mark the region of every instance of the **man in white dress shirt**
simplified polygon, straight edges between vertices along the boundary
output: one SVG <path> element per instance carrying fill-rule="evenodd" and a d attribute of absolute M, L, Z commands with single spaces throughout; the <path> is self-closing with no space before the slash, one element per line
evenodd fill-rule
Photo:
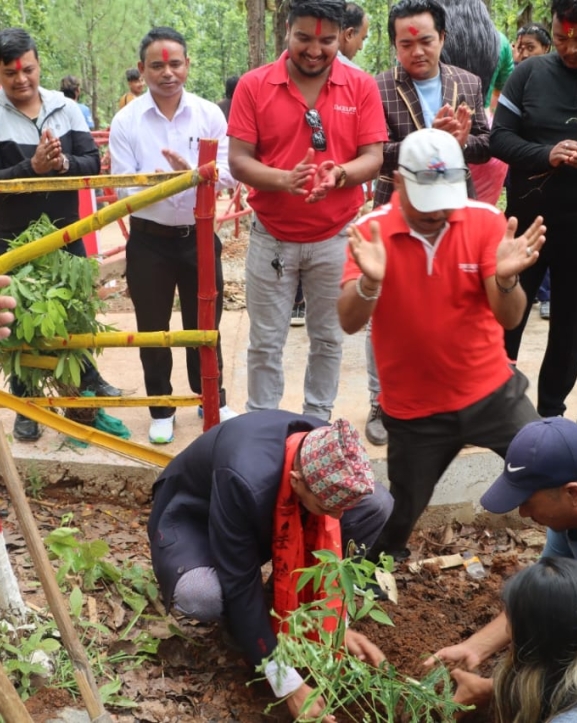
<path fill-rule="evenodd" d="M 184 90 L 190 63 L 184 37 L 172 28 L 158 27 L 152 29 L 141 42 L 139 67 L 149 91 L 126 106 L 113 118 L 110 134 L 111 169 L 113 174 L 122 174 L 189 169 L 198 165 L 199 138 L 219 139 L 217 162 L 221 187 L 226 188 L 235 185 L 228 166 L 227 122 L 217 105 Z M 134 305 L 139 332 L 168 330 L 176 289 L 178 289 L 184 329 L 196 329 L 198 309 L 198 277 L 196 231 L 194 213 L 196 190 L 190 189 L 138 211 L 130 217 L 130 235 L 126 246 L 127 284 Z M 149 396 L 171 394 L 172 352 L 166 348 L 141 348 L 140 356 L 144 372 L 146 391 Z M 170 407 L 151 407 L 150 442 L 160 444 L 171 442 L 174 437 L 175 410 Z M 187 348 L 187 369 L 190 388 L 198 395 L 201 391 L 200 360 L 198 349 Z M 218 294 L 216 306 L 216 329 L 220 322 L 223 300 L 223 285 L 220 241 L 215 234 L 216 280 Z M 219 339 L 217 350 L 220 378 L 220 422 L 237 415 L 227 407 L 225 390 L 222 386 L 222 357 Z M 136 193 L 140 188 L 119 189 L 120 196 Z"/>

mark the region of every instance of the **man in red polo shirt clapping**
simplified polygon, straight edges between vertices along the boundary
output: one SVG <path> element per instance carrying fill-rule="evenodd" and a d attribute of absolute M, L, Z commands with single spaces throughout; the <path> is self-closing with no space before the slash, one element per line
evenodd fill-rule
<path fill-rule="evenodd" d="M 248 411 L 279 408 L 284 388 L 282 360 L 296 290 L 300 279 L 307 305 L 306 325 L 310 343 L 304 386 L 304 412 L 329 421 L 337 392 L 341 358 L 342 335 L 336 307 L 347 241 L 346 229 L 363 203 L 362 183 L 375 178 L 382 161 L 382 145 L 387 136 L 383 109 L 375 80 L 363 72 L 336 61 L 345 0 L 291 0 L 288 18 L 288 48 L 277 61 L 243 75 L 234 94 L 229 121 L 229 164 L 234 177 L 253 188 L 247 200 L 255 211 L 246 263 L 246 293 L 250 327 L 248 354 Z"/>
<path fill-rule="evenodd" d="M 446 131 L 429 128 L 410 133 L 400 144 L 398 170 L 394 171 L 395 190 L 389 203 L 376 209 L 350 229 L 350 254 L 344 271 L 339 308 L 341 323 L 347 334 L 356 332 L 372 317 L 372 338 L 381 390 L 380 401 L 389 438 L 388 473 L 395 506 L 368 558 L 376 559 L 381 551 L 399 558 L 408 556 L 407 541 L 415 523 L 428 504 L 436 484 L 452 460 L 466 444 L 489 448 L 504 458 L 510 442 L 523 425 L 540 418 L 525 392 L 529 381 L 511 366 L 503 346 L 503 328 L 512 329 L 520 322 L 527 298 L 519 282 L 519 274 L 535 262 L 545 239 L 541 216 L 524 233 L 516 238 L 517 222 L 513 217 L 507 221 L 499 209 L 467 198 L 467 170 L 459 141 Z"/>

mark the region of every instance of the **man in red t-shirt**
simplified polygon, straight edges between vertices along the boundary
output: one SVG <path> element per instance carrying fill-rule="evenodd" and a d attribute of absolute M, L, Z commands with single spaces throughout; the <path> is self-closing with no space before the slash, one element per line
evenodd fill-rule
<path fill-rule="evenodd" d="M 277 61 L 243 75 L 234 94 L 228 126 L 230 167 L 234 177 L 252 188 L 248 200 L 255 212 L 246 264 L 246 291 L 250 333 L 247 363 L 248 411 L 279 408 L 284 389 L 282 360 L 296 289 L 301 278 L 307 306 L 306 326 L 310 344 L 304 386 L 304 412 L 329 420 L 338 388 L 342 339 L 336 306 L 347 241 L 346 229 L 363 203 L 362 183 L 375 178 L 382 161 L 382 145 L 387 136 L 383 109 L 375 80 L 363 72 L 336 61 L 345 2 L 338 0 L 292 0 L 288 17 L 288 49 Z"/>
<path fill-rule="evenodd" d="M 496 208 L 467 198 L 466 168 L 460 144 L 451 134 L 437 129 L 424 129 L 410 133 L 401 145 L 398 171 L 394 172 L 395 190 L 390 203 L 371 212 L 350 229 L 349 257 L 345 266 L 338 308 L 343 330 L 354 334 L 373 316 L 372 338 L 381 386 L 380 401 L 389 435 L 388 468 L 395 508 L 370 556 L 374 558 L 383 550 L 398 557 L 407 556 L 406 544 L 414 525 L 431 498 L 436 483 L 455 456 L 467 443 L 487 447 L 503 457 L 511 440 L 523 425 L 540 418 L 525 393 L 528 383 L 525 377 L 510 367 L 503 345 L 503 328 L 513 328 L 519 323 L 527 300 L 519 281 L 519 273 L 534 263 L 545 239 L 541 216 L 522 235 L 515 239 L 516 219 L 507 220 Z"/>

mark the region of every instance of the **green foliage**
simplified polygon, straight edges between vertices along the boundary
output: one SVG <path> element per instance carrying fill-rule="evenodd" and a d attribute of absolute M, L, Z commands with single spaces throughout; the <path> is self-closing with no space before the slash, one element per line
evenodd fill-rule
<path fill-rule="evenodd" d="M 25 489 L 27 494 L 34 499 L 39 499 L 42 495 L 42 493 L 47 484 L 47 480 L 43 478 L 37 465 L 33 462 L 29 465 L 25 479 Z"/>
<path fill-rule="evenodd" d="M 46 87 L 59 88 L 62 76 L 73 73 L 82 79 L 82 91 L 81 101 L 90 106 L 97 127 L 106 128 L 117 109 L 118 100 L 128 89 L 124 74 L 126 69 L 136 65 L 138 44 L 151 25 L 152 8 L 143 0 L 49 0 L 52 9 L 47 27 L 47 38 L 54 49 L 49 62 L 41 57 L 43 83 Z M 64 26 L 67 32 L 62 32 Z"/>
<path fill-rule="evenodd" d="M 550 0 L 485 0 L 491 15 L 498 29 L 504 33 L 513 41 L 516 35 L 517 29 L 524 24 L 530 22 L 540 22 L 549 27 L 551 21 Z"/>
<path fill-rule="evenodd" d="M 74 666 L 66 650 L 60 641 L 60 633 L 54 621 L 35 617 L 30 624 L 13 630 L 5 623 L 0 623 L 0 661 L 22 699 L 26 700 L 41 686 L 46 684 L 56 688 L 66 689 L 75 697 L 79 695 Z M 101 652 L 99 641 L 110 632 L 105 626 L 88 622 L 75 615 L 77 624 L 81 629 L 81 642 L 87 654 L 90 666 L 97 678 L 107 681 L 100 686 L 99 691 L 104 705 L 119 708 L 135 707 L 135 703 L 122 695 L 122 682 L 114 670 L 120 666 L 140 666 L 144 660 L 156 653 L 159 641 L 143 634 L 134 641 L 132 652 L 109 656 Z M 71 609 L 73 613 L 82 608 L 82 593 L 76 587 L 71 596 Z"/>
<path fill-rule="evenodd" d="M 372 75 L 388 70 L 394 64 L 395 56 L 394 48 L 390 46 L 387 27 L 390 7 L 395 4 L 394 0 L 366 0 L 362 4 L 370 19 L 369 36 L 362 51 L 356 56 L 354 62 Z"/>
<path fill-rule="evenodd" d="M 40 357 L 43 342 L 59 336 L 66 338 L 73 333 L 95 333 L 112 328 L 98 321 L 97 314 L 105 308 L 95 291 L 98 268 L 96 260 L 78 257 L 62 250 L 56 250 L 21 266 L 11 276 L 11 283 L 5 292 L 16 297 L 15 322 L 12 328 L 13 333 L 0 347 L 0 366 L 6 378 L 16 375 L 25 385 L 30 394 L 40 396 L 47 390 L 54 392 L 59 384 L 71 387 L 80 387 L 81 371 L 88 361 L 93 362 L 93 357 L 89 350 L 83 349 L 78 350 L 66 349 L 50 352 L 58 361 L 55 371 L 29 367 L 22 364 L 22 351 L 10 351 L 24 342 L 33 349 L 28 353 Z M 57 230 L 44 215 L 18 237 L 10 242 L 10 248 L 15 249 Z"/>
<path fill-rule="evenodd" d="M 137 66 L 139 45 L 142 38 L 154 25 L 170 25 L 183 34 L 187 41 L 191 66 L 187 88 L 208 99 L 216 101 L 224 96 L 224 80 L 230 75 L 240 75 L 248 68 L 248 44 L 244 3 L 231 3 L 227 0 L 174 0 L 169 4 L 155 0 L 47 0 L 51 10 L 44 35 L 49 48 L 48 57 L 41 56 L 43 86 L 53 88 L 59 88 L 61 77 L 71 73 L 83 78 L 81 101 L 90 105 L 97 128 L 106 128 L 117 110 L 118 100 L 128 89 L 124 74 L 126 69 Z"/>
<path fill-rule="evenodd" d="M 366 585 L 374 576 L 377 566 L 367 560 L 355 558 L 340 559 L 330 551 L 315 552 L 318 564 L 300 571 L 299 588 L 311 583 L 315 590 L 325 590 L 325 599 L 302 605 L 288 617 L 288 633 L 281 633 L 272 657 L 281 668 L 296 667 L 313 690 L 304 706 L 303 714 L 309 713 L 314 701 L 321 695 L 327 704 L 321 716 L 306 720 L 323 721 L 325 716 L 338 714 L 363 723 L 384 723 L 400 716 L 407 720 L 431 723 L 438 720 L 453 720 L 453 715 L 464 708 L 454 703 L 449 671 L 442 666 L 435 668 L 420 681 L 402 675 L 386 661 L 376 668 L 348 653 L 343 646 L 347 624 L 356 622 L 367 616 L 379 622 L 390 625 L 391 621 Z M 328 617 L 334 618 L 334 603 L 338 599 L 347 613 L 348 621 L 341 617 L 333 633 L 323 629 L 323 620 Z M 382 556 L 378 566 L 390 572 L 392 568 L 392 558 Z M 268 659 L 257 670 L 263 671 Z M 269 710 L 279 703 L 269 705 Z"/>
<path fill-rule="evenodd" d="M 97 540 L 80 542 L 76 536 L 79 532 L 78 528 L 61 527 L 52 531 L 46 538 L 45 543 L 53 557 L 62 561 L 57 573 L 57 582 L 62 586 L 70 575 L 77 576 L 81 579 L 86 590 L 93 590 L 98 582 L 103 581 L 115 583 L 121 579 L 121 573 L 117 568 L 103 559 L 109 552 L 109 546 L 104 540 Z"/>
<path fill-rule="evenodd" d="M 224 84 L 227 77 L 233 75 L 240 75 L 248 70 L 248 41 L 246 29 L 246 14 L 243 3 L 232 3 L 227 0 L 213 0 L 206 2 L 189 0 L 189 2 L 174 2 L 164 8 L 160 16 L 165 24 L 172 25 L 186 37 L 191 65 L 187 85 L 189 89 L 207 99 L 216 101 L 224 96 Z"/>
<path fill-rule="evenodd" d="M 104 559 L 111 549 L 104 540 L 80 541 L 77 537 L 79 529 L 69 527 L 60 527 L 50 533 L 45 539 L 45 543 L 52 557 L 59 560 L 61 564 L 56 574 L 59 585 L 66 588 L 73 581 L 80 581 L 84 590 L 95 590 L 99 585 L 112 586 L 120 596 L 122 600 L 134 613 L 126 628 L 120 633 L 120 639 L 126 638 L 143 613 L 150 601 L 157 601 L 158 592 L 152 571 L 126 560 L 120 569 Z M 82 602 L 80 590 L 77 586 L 72 590 L 71 597 L 72 612 L 75 617 L 80 617 Z"/>
<path fill-rule="evenodd" d="M 54 631 L 52 626 L 49 634 L 44 626 L 39 627 L 29 625 L 14 629 L 3 621 L 0 625 L 0 658 L 6 672 L 12 680 L 21 698 L 25 700 L 31 695 L 34 690 L 35 677 L 42 679 L 49 675 L 51 666 L 34 661 L 38 656 L 39 652 L 48 656 L 60 650 L 61 646 L 60 642 L 51 635 Z M 29 634 L 31 627 L 34 631 Z"/>
<path fill-rule="evenodd" d="M 35 39 L 40 52 L 47 50 L 48 47 L 44 39 L 50 1 L 46 2 L 33 0 L 4 0 L 0 6 L 0 28 L 11 27 L 17 26 L 26 28 Z"/>
<path fill-rule="evenodd" d="M 156 602 L 158 595 L 151 570 L 127 561 L 119 568 L 103 559 L 109 553 L 109 546 L 103 541 L 82 541 L 77 538 L 77 528 L 63 527 L 52 532 L 45 541 L 51 557 L 62 562 L 57 576 L 61 589 L 69 591 L 69 607 L 96 680 L 103 682 L 98 689 L 104 705 L 119 708 L 135 707 L 136 703 L 122 695 L 122 682 L 117 671 L 141 667 L 144 661 L 156 655 L 160 641 L 145 631 L 133 636 L 124 646 L 109 654 L 102 642 L 118 635 L 104 624 L 83 619 L 82 615 L 86 602 L 83 590 L 93 590 L 97 585 L 111 588 L 135 614 L 119 637 L 125 639 L 146 608 L 149 600 Z M 67 689 L 75 698 L 79 693 L 74 666 L 67 652 L 60 642 L 60 633 L 54 620 L 35 617 L 28 624 L 15 629 L 5 621 L 0 622 L 0 660 L 23 700 L 27 699 L 42 685 Z"/>

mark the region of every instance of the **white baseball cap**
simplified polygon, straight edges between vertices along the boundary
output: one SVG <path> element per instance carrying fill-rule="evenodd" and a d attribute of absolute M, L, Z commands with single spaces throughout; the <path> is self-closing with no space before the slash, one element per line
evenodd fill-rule
<path fill-rule="evenodd" d="M 399 172 L 403 177 L 410 202 L 418 211 L 425 212 L 463 208 L 467 201 L 467 187 L 466 180 L 468 172 L 460 145 L 456 139 L 448 132 L 431 128 L 427 128 L 412 132 L 401 142 L 399 156 Z"/>

